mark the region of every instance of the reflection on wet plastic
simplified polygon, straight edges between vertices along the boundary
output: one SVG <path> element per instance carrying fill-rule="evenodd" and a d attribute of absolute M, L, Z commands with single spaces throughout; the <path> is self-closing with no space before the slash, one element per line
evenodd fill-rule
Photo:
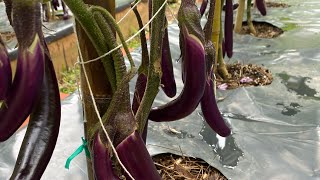
<path fill-rule="evenodd" d="M 240 157 L 244 156 L 243 155 L 243 152 L 236 144 L 234 137 L 231 135 L 226 138 L 222 137 L 215 133 L 205 121 L 203 121 L 203 127 L 202 128 L 199 134 L 208 145 L 212 147 L 214 152 L 219 156 L 219 160 L 222 165 L 227 168 L 235 168 L 237 165 L 239 161 Z M 199 117 L 200 115 L 202 119 L 203 120 L 202 114 L 199 113 Z"/>
<path fill-rule="evenodd" d="M 302 107 L 300 104 L 292 102 L 292 103 L 289 104 L 291 105 L 286 105 L 283 103 L 276 103 L 276 105 L 284 107 L 283 108 L 283 111 L 282 109 L 281 114 L 288 116 L 293 116 L 302 111 L 299 110 L 300 107 Z"/>
<path fill-rule="evenodd" d="M 172 128 L 168 126 L 168 128 L 163 130 L 164 133 L 172 137 L 176 137 L 180 139 L 190 138 L 194 138 L 195 136 L 191 134 L 190 135 L 187 131 L 179 130 L 178 130 L 174 127 Z"/>
<path fill-rule="evenodd" d="M 304 96 L 311 97 L 315 99 L 320 100 L 320 98 L 315 96 L 318 92 L 314 89 L 310 88 L 306 83 L 307 82 L 313 78 L 308 77 L 294 76 L 289 75 L 285 73 L 278 73 L 280 74 L 276 74 L 281 78 L 282 81 L 281 82 L 286 86 L 289 91 L 293 91 L 297 93 L 299 95 Z"/>

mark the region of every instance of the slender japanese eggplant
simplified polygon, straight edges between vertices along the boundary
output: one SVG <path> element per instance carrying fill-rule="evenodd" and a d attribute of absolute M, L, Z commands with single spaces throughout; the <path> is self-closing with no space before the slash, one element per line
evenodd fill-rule
<path fill-rule="evenodd" d="M 45 54 L 45 72 L 40 92 L 35 106 L 30 116 L 30 120 L 27 129 L 23 142 L 21 146 L 14 170 L 12 175 L 10 179 L 13 180 L 23 179 L 28 180 L 40 179 L 47 166 L 49 162 L 56 144 L 57 139 L 59 132 L 61 113 L 61 108 L 59 91 L 58 84 L 55 73 L 53 65 L 49 55 Z"/>
<path fill-rule="evenodd" d="M 218 134 L 223 137 L 230 135 L 231 131 L 224 121 L 224 120 L 221 115 L 216 102 L 213 84 L 213 80 L 209 77 L 207 80 L 205 91 L 201 100 L 201 109 L 203 113 L 203 116 L 206 121 L 211 128 L 213 130 Z"/>
<path fill-rule="evenodd" d="M 222 43 L 222 53 L 224 59 L 226 53 L 225 52 L 225 40 L 223 40 Z"/>
<path fill-rule="evenodd" d="M 8 53 L 5 46 L 4 41 L 3 43 L 1 36 L 0 38 L 0 108 L 2 107 L 1 102 L 5 97 L 7 93 L 11 86 L 12 82 L 12 74 L 9 57 L 8 58 Z"/>
<path fill-rule="evenodd" d="M 133 177 L 134 178 L 138 180 L 142 180 L 146 179 L 151 180 L 161 180 L 161 178 L 153 162 L 141 137 L 137 131 L 135 131 L 119 144 L 116 148 L 116 150 L 121 161 L 126 168 Z"/>
<path fill-rule="evenodd" d="M 100 137 L 100 133 L 98 132 L 97 132 L 94 139 L 93 144 L 93 155 L 92 153 L 93 167 L 94 171 L 96 180 L 117 180 L 120 178 L 116 176 L 113 170 L 111 156 L 110 158 L 110 154 L 108 151 L 107 147 L 103 143 Z"/>
<path fill-rule="evenodd" d="M 238 3 L 234 3 L 232 7 L 233 7 L 233 10 L 236 10 L 239 6 L 239 4 Z M 224 5 L 222 10 L 225 11 L 226 7 L 226 5 Z"/>
<path fill-rule="evenodd" d="M 161 87 L 162 89 L 168 97 L 173 98 L 176 94 L 176 85 L 174 76 L 173 67 L 170 49 L 168 33 L 168 29 L 166 27 L 163 39 L 162 48 L 162 53 L 161 66 L 162 72 L 161 83 Z"/>
<path fill-rule="evenodd" d="M 20 126 L 27 117 L 30 114 L 39 90 L 41 86 L 44 72 L 44 51 L 40 43 L 39 35 L 35 35 L 34 39 L 31 45 L 27 48 L 23 48 L 19 47 L 19 52 L 18 56 L 16 73 L 10 90 L 4 100 L 6 105 L 0 108 L 0 142 L 7 140 Z"/>
<path fill-rule="evenodd" d="M 266 7 L 265 0 L 256 0 L 256 4 L 257 8 L 261 14 L 261 15 L 265 16 L 267 13 Z"/>
<path fill-rule="evenodd" d="M 201 6 L 200 5 L 200 10 L 201 18 L 203 16 L 207 7 L 208 1 L 209 0 L 203 0 Z"/>
<path fill-rule="evenodd" d="M 225 41 L 225 51 L 228 57 L 231 58 L 233 54 L 233 7 L 232 0 L 226 0 L 225 20 L 224 22 L 225 24 L 224 28 Z"/>
<path fill-rule="evenodd" d="M 185 54 L 186 49 L 183 44 L 185 44 L 182 30 L 181 26 L 185 26 L 189 33 L 198 38 L 201 43 L 205 45 L 204 34 L 200 23 L 201 17 L 200 12 L 198 8 L 195 4 L 195 1 L 191 0 L 183 0 L 185 1 L 181 1 L 181 4 L 178 13 L 178 18 L 180 30 L 179 40 L 181 55 L 181 57 Z M 181 65 L 182 79 L 183 83 L 185 83 L 186 76 L 185 73 L 185 64 L 184 59 L 185 58 L 180 58 Z"/>
<path fill-rule="evenodd" d="M 164 92 L 168 97 L 173 98 L 176 94 L 176 86 L 173 69 L 172 59 L 171 54 L 169 41 L 168 30 L 166 27 L 165 30 L 162 42 L 162 51 L 161 68 L 162 72 L 161 83 L 161 87 Z M 149 15 L 149 19 L 151 19 L 152 13 L 152 0 L 149 0 L 149 11 L 148 9 Z M 151 32 L 151 24 L 149 27 L 149 31 Z M 167 22 L 167 18 L 165 21 Z"/>
<path fill-rule="evenodd" d="M 184 68 L 185 80 L 184 87 L 181 93 L 177 98 L 170 102 L 162 106 L 153 108 L 152 109 L 149 115 L 150 120 L 159 122 L 166 121 L 172 121 L 180 119 L 186 117 L 194 111 L 198 105 L 203 95 L 205 89 L 206 75 L 205 53 L 203 45 L 199 39 L 195 36 L 188 33 L 187 27 L 182 27 L 183 29 L 184 46 L 185 50 L 182 56 L 184 63 Z"/>

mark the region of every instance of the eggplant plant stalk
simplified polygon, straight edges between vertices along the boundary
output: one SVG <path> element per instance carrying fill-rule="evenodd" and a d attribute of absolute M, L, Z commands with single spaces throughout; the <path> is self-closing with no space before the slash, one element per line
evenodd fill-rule
<path fill-rule="evenodd" d="M 252 0 L 247 0 L 247 23 L 249 27 L 250 33 L 251 34 L 256 35 L 256 31 L 253 24 L 252 20 L 251 11 L 251 4 Z"/>
<path fill-rule="evenodd" d="M 142 55 L 141 64 L 138 70 L 138 77 L 136 82 L 134 95 L 132 105 L 132 110 L 135 116 L 141 102 L 141 100 L 145 91 L 147 80 L 149 61 L 149 55 L 147 46 L 147 42 L 145 32 L 145 30 L 142 30 L 140 34 L 141 47 L 142 51 Z M 138 22 L 139 28 L 142 29 L 143 27 L 143 23 L 140 15 L 136 7 L 133 10 L 136 16 L 136 18 Z M 147 136 L 148 120 L 147 120 L 145 125 L 144 130 L 141 136 L 145 143 Z"/>
<path fill-rule="evenodd" d="M 103 34 L 99 28 L 97 23 L 93 16 L 92 12 L 88 11 L 87 5 L 81 0 L 64 0 L 64 1 L 68 7 L 69 7 L 76 19 L 84 30 L 88 36 L 96 50 L 99 56 L 103 56 L 107 51 L 108 53 L 108 48 L 106 43 L 106 39 L 104 38 Z M 108 58 L 104 57 L 100 59 L 102 60 L 102 61 L 108 77 L 111 87 L 114 93 L 116 90 L 116 76 L 114 67 L 112 61 L 108 60 Z"/>
<path fill-rule="evenodd" d="M 150 62 L 148 70 L 148 76 L 146 88 L 144 95 L 135 117 L 138 123 L 138 131 L 141 135 L 143 133 L 146 122 L 154 100 L 159 91 L 160 82 L 162 74 L 161 67 L 161 56 L 162 48 L 161 46 L 164 33 L 165 17 L 165 4 L 161 10 L 160 10 L 158 14 L 154 19 L 151 25 L 151 33 L 150 44 L 151 42 L 150 51 Z M 156 13 L 166 1 L 164 0 L 153 1 L 152 10 L 152 16 Z"/>
<path fill-rule="evenodd" d="M 245 0 L 239 0 L 239 6 L 237 12 L 235 25 L 234 30 L 236 33 L 240 33 L 242 28 L 242 24 L 244 11 L 245 7 Z"/>
<path fill-rule="evenodd" d="M 212 37 L 212 41 L 215 49 L 218 50 L 219 46 L 219 38 L 221 31 L 220 33 L 221 27 L 220 29 L 221 23 L 221 7 L 222 3 L 221 0 L 216 0 L 215 4 L 214 13 L 213 24 Z M 214 71 L 216 72 L 217 67 L 218 65 L 218 61 L 216 61 L 214 63 Z M 218 58 L 218 53 L 215 54 L 215 59 L 217 60 Z"/>
<path fill-rule="evenodd" d="M 222 26 L 222 22 L 220 19 L 220 29 L 221 27 L 220 31 L 218 47 L 218 54 L 217 52 L 218 56 L 217 58 L 218 64 L 218 69 L 217 69 L 220 76 L 224 79 L 228 79 L 230 76 L 227 69 L 225 62 L 224 62 L 222 49 L 223 35 Z M 223 4 L 222 2 L 221 6 Z M 223 1 L 225 0 L 221 0 Z M 222 9 L 222 6 L 221 7 Z"/>

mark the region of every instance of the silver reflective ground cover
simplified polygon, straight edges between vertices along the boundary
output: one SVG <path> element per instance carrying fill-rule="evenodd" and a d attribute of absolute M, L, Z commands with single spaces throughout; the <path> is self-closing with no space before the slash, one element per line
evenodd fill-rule
<path fill-rule="evenodd" d="M 219 170 L 230 179 L 251 180 L 287 179 L 296 180 L 320 179 L 320 77 L 320 22 L 318 16 L 320 12 L 320 2 L 316 0 L 303 1 L 299 0 L 286 1 L 291 7 L 283 9 L 279 8 L 269 9 L 267 17 L 261 17 L 256 11 L 253 17 L 257 20 L 265 20 L 281 27 L 290 26 L 294 28 L 275 39 L 261 39 L 246 35 L 234 35 L 234 57 L 230 60 L 226 58 L 226 62 L 236 62 L 258 64 L 266 66 L 273 73 L 274 81 L 270 86 L 238 88 L 234 90 L 218 91 L 217 97 L 222 98 L 218 105 L 225 119 L 232 129 L 232 135 L 227 138 L 220 137 L 210 129 L 202 119 L 200 108 L 186 118 L 175 122 L 165 123 L 149 123 L 147 145 L 149 152 L 153 155 L 168 152 L 202 158 Z M 64 169 L 65 160 L 82 144 L 83 128 L 82 110 L 77 91 L 63 102 L 62 109 L 62 123 L 56 149 L 42 179 L 86 179 L 86 165 L 84 153 L 75 158 L 71 163 L 70 170 Z M 9 179 L 25 130 L 21 130 L 6 142 L 0 144 L 0 179 Z M 169 26 L 169 35 L 172 53 L 172 57 L 177 60 L 180 54 L 178 34 L 179 30 L 176 24 Z M 174 63 L 174 70 L 176 77 L 178 92 L 182 90 L 180 63 Z M 155 101 L 154 106 L 166 103 L 170 100 L 161 90 Z M 138 50 L 132 53 L 135 60 L 138 65 L 142 53 Z M 132 87 L 131 92 L 132 94 L 135 82 L 131 82 Z"/>

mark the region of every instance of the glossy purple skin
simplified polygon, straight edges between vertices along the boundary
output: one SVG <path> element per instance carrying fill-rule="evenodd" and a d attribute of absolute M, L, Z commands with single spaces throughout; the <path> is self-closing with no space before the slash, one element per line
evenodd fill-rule
<path fill-rule="evenodd" d="M 0 37 L 0 101 L 4 99 L 7 93 L 10 88 L 12 81 L 12 73 L 11 69 L 10 62 L 7 51 L 4 44 Z"/>
<path fill-rule="evenodd" d="M 152 109 L 149 115 L 149 119 L 157 122 L 172 121 L 176 120 L 181 119 L 189 115 L 195 110 L 199 103 L 203 95 L 205 89 L 206 79 L 206 75 L 205 52 L 203 46 L 197 38 L 184 34 L 184 46 L 186 50 L 182 56 L 184 65 L 184 72 L 185 78 L 184 87 L 181 93 L 177 98 L 170 102 L 162 106 L 153 108 Z"/>
<path fill-rule="evenodd" d="M 257 8 L 261 14 L 261 15 L 265 16 L 267 14 L 266 5 L 264 0 L 256 0 L 256 4 Z"/>
<path fill-rule="evenodd" d="M 207 7 L 208 1 L 209 0 L 203 0 L 201 5 L 200 8 L 200 12 L 201 18 L 203 16 Z"/>
<path fill-rule="evenodd" d="M 161 180 L 161 178 L 154 164 L 152 159 L 149 154 L 143 140 L 137 131 L 135 131 L 129 136 L 120 143 L 116 148 L 116 150 L 120 159 L 123 164 L 133 177 L 134 178 L 138 180 Z"/>
<path fill-rule="evenodd" d="M 112 167 L 112 161 L 109 155 L 108 149 L 106 147 L 102 142 L 99 133 L 96 133 L 93 143 L 93 153 L 92 157 L 93 163 L 92 162 L 96 180 L 117 180 L 120 178 L 115 175 L 115 174 Z"/>
<path fill-rule="evenodd" d="M 44 52 L 40 43 L 39 38 L 36 38 L 36 44 L 33 50 L 20 48 L 18 56 L 16 73 L 10 90 L 7 94 L 6 98 L 4 100 L 7 105 L 0 108 L 0 142 L 7 140 L 20 126 L 31 112 L 38 93 L 43 81 L 44 71 Z"/>
<path fill-rule="evenodd" d="M 231 58 L 233 54 L 233 5 L 232 0 L 226 0 L 225 21 L 224 31 L 225 37 L 225 51 L 228 57 Z"/>
<path fill-rule="evenodd" d="M 221 115 L 217 105 L 213 88 L 213 81 L 211 80 L 207 80 L 210 81 L 206 83 L 206 87 L 205 91 L 201 100 L 201 109 L 203 113 L 203 116 L 206 121 L 211 128 L 218 134 L 223 137 L 229 136 L 231 132 L 230 128 L 227 126 L 224 120 Z"/>
<path fill-rule="evenodd" d="M 61 115 L 61 107 L 59 90 L 54 68 L 50 57 L 46 55 L 45 64 L 45 73 L 42 85 L 34 107 L 30 117 L 30 120 L 28 126 L 17 160 L 13 173 L 10 179 L 12 180 L 29 179 L 40 179 L 44 172 L 50 160 L 55 147 L 59 132 L 60 123 Z"/>
<path fill-rule="evenodd" d="M 163 39 L 162 50 L 162 58 L 161 63 L 162 73 L 161 82 L 162 86 L 161 87 L 165 93 L 168 97 L 173 98 L 176 94 L 176 85 L 174 76 L 173 67 L 170 49 L 168 33 L 168 31 L 166 27 Z"/>

